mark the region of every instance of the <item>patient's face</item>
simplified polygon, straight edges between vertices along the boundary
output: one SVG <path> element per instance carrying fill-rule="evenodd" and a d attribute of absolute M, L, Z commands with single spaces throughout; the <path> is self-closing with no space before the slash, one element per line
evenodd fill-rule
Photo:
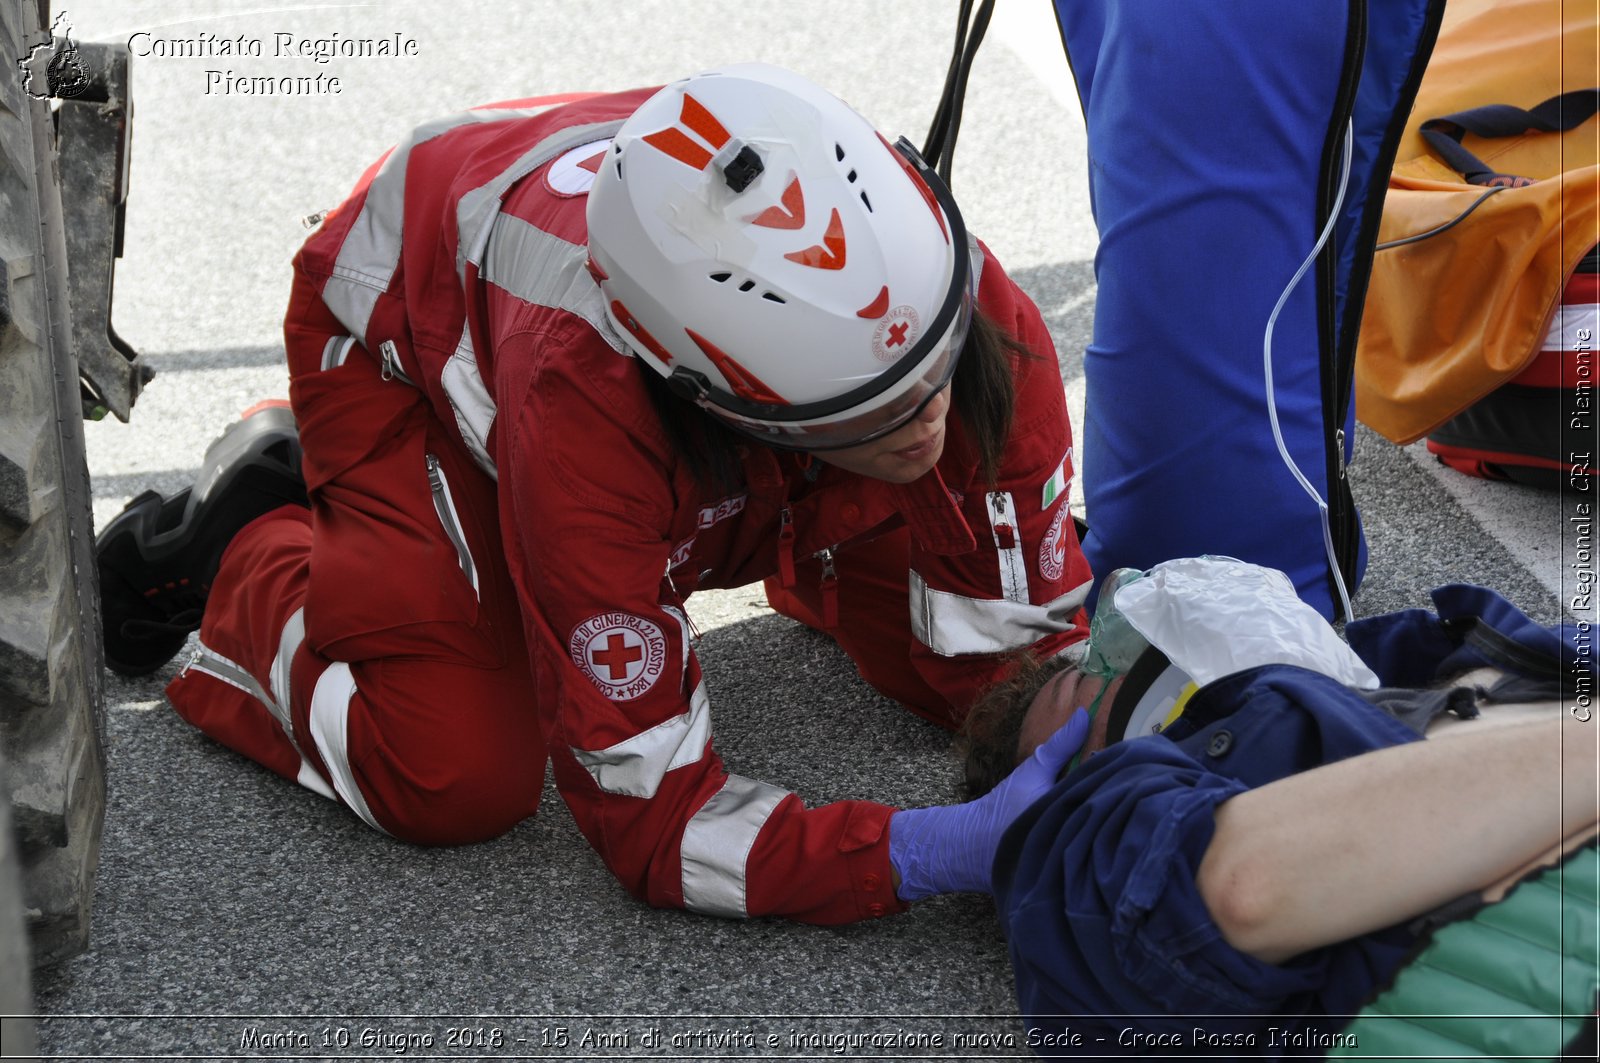
<path fill-rule="evenodd" d="M 1066 723 L 1078 708 L 1088 708 L 1107 684 L 1102 678 L 1085 673 L 1074 667 L 1069 667 L 1050 679 L 1034 698 L 1020 729 L 1017 759 L 1019 763 L 1026 758 L 1053 733 Z M 1083 748 L 1084 756 L 1104 747 L 1111 705 L 1125 677 L 1118 676 L 1111 680 L 1096 711 L 1088 738 Z"/>

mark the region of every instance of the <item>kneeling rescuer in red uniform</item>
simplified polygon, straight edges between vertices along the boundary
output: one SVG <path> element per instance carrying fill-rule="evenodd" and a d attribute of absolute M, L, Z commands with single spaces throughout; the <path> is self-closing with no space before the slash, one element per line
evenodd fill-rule
<path fill-rule="evenodd" d="M 770 915 L 832 924 L 888 914 L 937 891 L 986 888 L 998 835 L 1074 751 L 1072 727 L 981 802 L 909 812 L 858 800 L 807 808 L 795 793 L 726 771 L 712 744 L 712 703 L 697 660 L 684 601 L 697 589 L 763 582 L 775 609 L 834 636 L 876 690 L 947 728 L 1022 655 L 1069 653 L 1087 636 L 1088 571 L 1067 506 L 1073 443 L 1055 354 L 1039 312 L 965 226 L 945 186 L 904 140 L 895 146 L 839 99 L 789 71 L 753 64 L 716 69 L 660 89 L 517 102 L 467 112 L 421 126 L 370 170 L 297 255 L 286 329 L 291 408 L 258 408 L 212 448 L 192 491 L 139 497 L 100 536 L 108 658 L 130 674 L 160 669 L 198 625 L 200 652 L 167 688 L 178 713 L 215 739 L 345 806 L 374 828 L 416 844 L 459 844 L 495 837 L 537 810 L 547 761 L 580 829 L 625 887 L 648 903 L 725 916 Z"/>

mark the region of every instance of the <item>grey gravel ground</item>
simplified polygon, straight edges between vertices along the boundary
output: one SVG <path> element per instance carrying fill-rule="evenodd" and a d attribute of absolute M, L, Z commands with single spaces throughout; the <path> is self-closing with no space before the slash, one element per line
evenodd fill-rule
<path fill-rule="evenodd" d="M 831 930 L 762 921 L 740 924 L 645 908 L 625 895 L 586 846 L 553 790 L 539 815 L 492 844 L 443 851 L 410 848 L 369 832 L 352 817 L 201 738 L 165 707 L 160 689 L 175 667 L 143 681 L 111 681 L 108 723 L 111 790 L 90 953 L 36 976 L 40 1050 L 53 1057 L 463 1055 L 749 1055 L 914 1057 L 916 1049 L 826 1040 L 852 1034 L 941 1040 L 933 1055 L 1021 1052 L 1005 950 L 986 899 L 967 896 L 930 900 L 902 918 Z M 213 34 L 263 40 L 262 59 L 137 58 L 132 193 L 115 309 L 118 328 L 160 372 L 127 424 L 90 425 L 90 457 L 100 525 L 141 489 L 175 490 L 189 481 L 207 442 L 247 404 L 287 392 L 278 334 L 292 253 L 306 234 L 299 219 L 337 202 L 365 165 L 419 120 L 489 99 L 660 82 L 715 63 L 756 57 L 797 68 L 835 89 L 887 130 L 921 139 L 938 96 L 956 4 L 676 0 L 318 5 L 79 0 L 68 9 L 84 39 Z M 943 734 L 874 695 L 830 643 L 772 615 L 755 589 L 697 596 L 691 604 L 715 707 L 719 748 L 734 770 L 794 789 L 813 803 L 852 796 L 913 805 L 953 799 L 956 769 Z M 1082 127 L 1047 3 L 1004 7 L 972 79 L 954 186 L 972 227 L 1047 313 L 1076 404 L 1094 294 Z M 1462 578 L 1501 588 L 1545 620 L 1561 615 L 1562 501 L 1558 495 L 1499 485 L 1455 484 L 1414 448 L 1400 449 L 1362 430 L 1352 473 L 1373 553 L 1358 613 L 1424 604 L 1430 586 Z M 348 37 L 401 33 L 419 41 L 415 58 L 338 60 L 324 67 L 271 55 L 275 32 Z M 206 93 L 208 67 L 254 75 L 337 74 L 342 94 L 278 99 Z"/>

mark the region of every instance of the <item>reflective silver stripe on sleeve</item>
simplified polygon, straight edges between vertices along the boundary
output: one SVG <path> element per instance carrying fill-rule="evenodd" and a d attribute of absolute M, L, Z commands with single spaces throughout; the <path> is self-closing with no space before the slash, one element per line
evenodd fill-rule
<path fill-rule="evenodd" d="M 370 810 L 357 784 L 349 761 L 348 738 L 348 722 L 349 706 L 357 688 L 349 664 L 335 661 L 319 677 L 313 693 L 309 721 L 311 734 L 340 799 L 371 827 L 383 831 Z"/>
<path fill-rule="evenodd" d="M 685 907 L 699 913 L 734 918 L 747 917 L 747 860 L 757 836 L 780 802 L 790 794 L 787 790 L 737 775 L 730 775 L 722 789 L 712 796 L 687 823 L 681 840 L 682 889 Z"/>
<path fill-rule="evenodd" d="M 270 678 L 272 689 L 270 693 L 244 668 L 202 644 L 200 652 L 189 667 L 237 688 L 259 701 L 278 722 L 291 745 L 300 756 L 300 766 L 295 780 L 303 787 L 331 800 L 335 799 L 335 793 L 306 759 L 294 736 L 290 714 L 290 699 L 288 675 L 293 656 L 304 636 L 302 608 L 289 618 L 280 641 L 279 652 L 273 663 Z"/>
<path fill-rule="evenodd" d="M 627 351 L 605 313 L 603 294 L 586 268 L 587 248 L 556 237 L 519 218 L 503 214 L 495 220 L 482 269 L 484 279 L 516 297 L 533 304 L 565 310 L 585 319 L 619 352 Z"/>
<path fill-rule="evenodd" d="M 441 371 L 441 386 L 454 414 L 459 434 L 477 464 L 493 478 L 497 478 L 497 469 L 487 450 L 487 440 L 498 410 L 483 382 L 468 328 L 464 326 L 462 335 L 454 352 Z"/>
<path fill-rule="evenodd" d="M 464 194 L 457 204 L 457 276 L 465 283 L 465 267 L 468 262 L 482 266 L 484 251 L 490 237 L 492 225 L 500 211 L 501 199 L 512 184 L 562 153 L 585 144 L 612 136 L 623 123 L 623 118 L 562 129 L 540 141 L 489 182 Z"/>
<path fill-rule="evenodd" d="M 609 793 L 648 799 L 654 797 L 666 772 L 700 762 L 711 735 L 709 696 L 703 681 L 691 695 L 689 710 L 646 731 L 602 750 L 592 751 L 572 747 L 573 755 L 590 774 L 601 789 Z"/>
<path fill-rule="evenodd" d="M 1094 581 L 1087 581 L 1047 604 L 1039 605 L 1002 600 L 973 598 L 930 588 L 916 571 L 910 573 L 910 609 L 913 636 L 941 656 L 1007 652 L 1029 646 L 1041 638 L 1070 629 L 1072 616 L 1086 600 Z"/>
<path fill-rule="evenodd" d="M 389 154 L 370 183 L 362 208 L 341 246 L 322 296 L 326 305 L 357 339 L 368 347 L 367 326 L 379 296 L 388 289 L 400 260 L 407 163 L 412 149 L 456 128 L 475 123 L 500 122 L 528 117 L 549 108 L 468 111 L 443 117 L 419 126 Z"/>
<path fill-rule="evenodd" d="M 993 539 L 996 548 L 1003 597 L 1010 601 L 1026 604 L 1030 601 L 1024 556 L 1013 497 L 1009 492 L 991 491 L 986 495 L 986 499 Z M 1008 546 L 1003 540 L 1002 527 L 1011 540 Z"/>

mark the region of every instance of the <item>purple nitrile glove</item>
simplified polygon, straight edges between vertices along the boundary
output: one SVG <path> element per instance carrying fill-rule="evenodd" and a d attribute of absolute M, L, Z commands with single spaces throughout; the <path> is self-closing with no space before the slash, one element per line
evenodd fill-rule
<path fill-rule="evenodd" d="M 914 901 L 941 893 L 965 891 L 990 892 L 992 866 L 1001 836 L 1013 821 L 1054 785 L 1060 773 L 1087 738 L 1091 722 L 1087 711 L 1081 708 L 990 793 L 977 800 L 963 804 L 896 811 L 889 820 L 889 857 L 900 879 L 897 893 L 901 900 Z"/>

